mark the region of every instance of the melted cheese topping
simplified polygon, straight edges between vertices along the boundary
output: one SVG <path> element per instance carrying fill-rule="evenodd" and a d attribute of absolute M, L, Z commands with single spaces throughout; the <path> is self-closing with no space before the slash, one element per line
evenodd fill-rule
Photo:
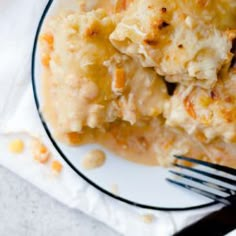
<path fill-rule="evenodd" d="M 111 44 L 108 39 L 109 35 L 115 28 L 115 20 L 107 15 L 104 10 L 97 10 L 86 13 L 80 13 L 66 12 L 50 20 L 45 28 L 41 37 L 42 41 L 42 56 L 47 55 L 49 61 L 45 66 L 46 71 L 45 82 L 45 87 L 48 98 L 44 105 L 44 114 L 51 124 L 55 129 L 56 133 L 79 132 L 85 127 L 95 128 L 98 127 L 102 128 L 105 123 L 114 121 L 120 119 L 127 121 L 133 124 L 139 119 L 150 117 L 155 117 L 162 113 L 165 102 L 168 97 L 165 84 L 162 80 L 155 72 L 150 69 L 140 67 L 137 63 L 127 56 L 119 53 Z"/>
<path fill-rule="evenodd" d="M 232 56 L 230 52 L 232 45 L 232 41 L 226 32 L 218 29 L 218 26 L 223 29 L 235 25 L 235 18 L 236 14 L 232 11 L 228 21 L 218 21 L 224 16 L 225 11 L 229 14 L 227 10 L 230 5 L 222 2 L 222 12 L 219 4 L 203 4 L 203 1 L 196 1 L 144 0 L 136 0 L 130 7 L 110 37 L 112 43 L 118 50 L 139 60 L 144 67 L 154 67 L 158 74 L 165 76 L 168 81 L 173 82 L 193 81 L 205 87 L 210 87 L 214 85 L 217 79 L 217 74 L 222 66 L 230 61 Z M 198 11 L 193 13 L 195 6 Z M 202 11 L 200 18 L 197 13 Z"/>

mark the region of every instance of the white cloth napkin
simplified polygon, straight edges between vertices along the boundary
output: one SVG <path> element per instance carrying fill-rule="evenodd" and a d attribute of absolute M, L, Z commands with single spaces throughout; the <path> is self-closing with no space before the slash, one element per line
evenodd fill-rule
<path fill-rule="evenodd" d="M 198 210 L 182 212 L 169 212 L 149 211 L 130 206 L 117 201 L 106 196 L 89 185 L 69 168 L 63 161 L 52 146 L 45 133 L 37 114 L 33 98 L 30 76 L 31 55 L 34 37 L 39 19 L 48 0 L 0 0 L 0 110 L 0 164 L 6 167 L 33 184 L 59 201 L 70 207 L 76 208 L 105 223 L 119 232 L 124 235 L 136 236 L 151 235 L 169 236 L 173 234 L 174 232 L 195 221 L 204 215 L 220 207 L 214 207 Z M 33 160 L 28 148 L 30 136 L 36 136 L 41 138 L 50 148 L 54 156 L 65 164 L 62 173 L 58 176 L 52 176 L 49 166 L 41 165 L 37 163 Z M 21 155 L 15 156 L 9 153 L 7 149 L 7 145 L 10 139 L 17 136 L 24 139 L 26 144 L 25 152 Z M 156 216 L 154 220 L 151 224 L 144 223 L 141 219 L 141 214 L 151 213 Z"/>

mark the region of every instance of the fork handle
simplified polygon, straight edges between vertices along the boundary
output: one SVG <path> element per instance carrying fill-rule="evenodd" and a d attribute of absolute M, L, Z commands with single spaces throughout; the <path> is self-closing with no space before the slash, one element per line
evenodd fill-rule
<path fill-rule="evenodd" d="M 236 229 L 236 202 L 235 204 L 222 208 L 222 209 L 212 213 L 203 218 L 197 222 L 185 228 L 179 232 L 173 235 L 176 236 L 202 236 L 206 235 L 223 236 L 235 229 Z"/>

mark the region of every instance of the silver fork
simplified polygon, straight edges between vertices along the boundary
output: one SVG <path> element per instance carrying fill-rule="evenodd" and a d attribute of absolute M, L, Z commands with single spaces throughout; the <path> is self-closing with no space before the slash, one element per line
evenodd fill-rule
<path fill-rule="evenodd" d="M 228 176 L 224 176 L 194 167 L 188 167 L 181 164 L 174 163 L 173 165 L 181 170 L 180 171 L 170 170 L 168 171 L 175 176 L 179 177 L 179 180 L 170 178 L 167 178 L 167 181 L 173 184 L 192 191 L 199 194 L 214 200 L 216 202 L 222 203 L 226 205 L 231 205 L 233 200 L 235 202 L 236 190 L 236 174 L 236 169 L 199 160 L 188 157 L 177 155 L 173 156 L 178 160 L 188 161 L 188 162 L 211 168 L 212 169 L 228 174 Z M 187 170 L 190 174 L 183 173 L 183 170 Z M 194 176 L 190 173 L 197 173 L 198 176 Z M 204 179 L 204 176 L 209 177 L 208 180 Z M 218 183 L 215 183 L 214 180 L 218 180 Z M 195 183 L 198 183 L 198 186 L 194 186 Z M 211 191 L 217 191 L 217 193 Z"/>

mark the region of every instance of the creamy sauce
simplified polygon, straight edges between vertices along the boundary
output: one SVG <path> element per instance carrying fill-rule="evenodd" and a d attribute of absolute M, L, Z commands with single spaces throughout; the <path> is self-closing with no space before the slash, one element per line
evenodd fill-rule
<path fill-rule="evenodd" d="M 144 165 L 151 166 L 159 165 L 166 166 L 170 165 L 173 161 L 172 156 L 175 154 L 189 155 L 201 159 L 234 167 L 236 167 L 236 144 L 226 144 L 218 140 L 214 141 L 209 144 L 204 144 L 201 139 L 201 135 L 199 135 L 198 139 L 192 137 L 177 129 L 165 127 L 162 119 L 153 119 L 152 121 L 144 122 L 137 125 L 133 126 L 126 122 L 117 122 L 109 124 L 105 130 L 86 128 L 80 133 L 54 134 L 56 138 L 71 145 L 80 145 L 92 143 L 97 143 L 102 145 L 109 150 L 123 158 L 129 161 Z M 57 121 L 55 113 L 53 109 L 52 102 L 54 98 L 52 93 L 53 85 L 49 78 L 50 74 L 46 71 L 42 80 L 43 95 L 46 106 L 43 107 L 43 113 L 47 120 L 55 124 Z"/>
<path fill-rule="evenodd" d="M 106 157 L 105 153 L 101 150 L 96 149 L 89 152 L 84 156 L 82 163 L 83 168 L 87 170 L 94 169 L 95 169 L 102 166 L 105 163 Z"/>
<path fill-rule="evenodd" d="M 120 157 L 132 162 L 138 163 L 143 165 L 154 166 L 159 164 L 156 154 L 152 146 L 148 147 L 147 141 L 143 136 L 145 129 L 141 130 L 133 129 L 132 130 L 122 127 L 122 124 L 118 124 L 114 125 L 111 125 L 110 130 L 105 132 L 97 129 L 91 129 L 87 130 L 82 133 L 73 133 L 67 134 L 63 136 L 61 135 L 57 136 L 58 139 L 71 145 L 79 145 L 95 143 L 99 144 L 103 146 Z"/>

